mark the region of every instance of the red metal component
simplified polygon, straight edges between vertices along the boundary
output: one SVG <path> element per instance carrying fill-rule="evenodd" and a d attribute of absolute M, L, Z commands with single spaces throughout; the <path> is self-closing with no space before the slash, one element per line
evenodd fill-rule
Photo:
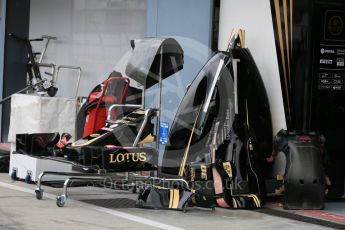
<path fill-rule="evenodd" d="M 87 112 L 86 122 L 85 123 L 83 135 L 84 137 L 89 135 L 95 131 L 100 129 L 105 126 L 107 117 L 107 111 L 109 106 L 113 104 L 122 104 L 125 102 L 125 98 L 129 87 L 130 79 L 123 77 L 111 77 L 102 83 L 104 84 L 102 92 L 94 92 L 90 94 L 89 98 L 89 102 L 97 102 L 96 106 L 91 107 Z M 122 92 L 119 101 L 115 94 L 119 92 L 108 92 L 111 85 L 113 84 L 117 84 L 121 81 L 125 81 L 124 87 L 116 90 L 122 90 Z M 113 118 L 116 118 L 118 111 L 114 111 L 112 115 Z"/>

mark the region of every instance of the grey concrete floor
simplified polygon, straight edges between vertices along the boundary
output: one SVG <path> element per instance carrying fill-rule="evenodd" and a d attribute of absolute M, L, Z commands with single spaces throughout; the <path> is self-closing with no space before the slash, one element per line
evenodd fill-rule
<path fill-rule="evenodd" d="M 52 230 L 56 229 L 60 230 L 65 229 L 91 229 L 95 230 L 102 229 L 195 229 L 215 229 L 219 230 L 224 229 L 248 230 L 259 229 L 272 229 L 276 230 L 293 229 L 309 230 L 328 229 L 324 227 L 297 221 L 276 217 L 253 211 L 239 210 L 229 210 L 217 208 L 214 212 L 208 209 L 191 208 L 187 213 L 177 211 L 159 210 L 152 210 L 132 208 L 105 208 L 79 201 L 90 199 L 115 199 L 120 198 L 135 199 L 136 195 L 126 191 L 117 191 L 95 187 L 77 187 L 69 189 L 69 198 L 64 207 L 60 208 L 55 205 L 55 196 L 62 192 L 62 188 L 53 188 L 45 186 L 44 196 L 42 200 L 36 200 L 34 192 L 36 185 L 32 184 L 26 184 L 20 181 L 12 182 L 7 174 L 0 174 L 0 229 L 16 230 L 23 229 L 47 229 Z"/>

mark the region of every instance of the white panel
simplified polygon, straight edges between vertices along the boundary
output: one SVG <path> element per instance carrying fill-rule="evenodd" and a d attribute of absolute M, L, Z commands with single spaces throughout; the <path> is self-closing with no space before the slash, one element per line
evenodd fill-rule
<path fill-rule="evenodd" d="M 76 99 L 69 99 L 58 97 L 45 97 L 23 94 L 14 94 L 11 98 L 11 110 L 10 125 L 8 137 L 9 142 L 16 142 L 16 134 L 31 133 L 42 133 L 59 132 L 60 134 L 66 132 L 75 137 L 76 104 Z M 31 116 L 27 116 L 29 112 Z"/>
<path fill-rule="evenodd" d="M 282 128 L 286 129 L 286 124 L 283 103 L 277 59 L 271 13 L 269 0 L 221 0 L 220 11 L 219 40 L 219 49 L 224 51 L 232 28 L 241 28 L 245 29 L 246 45 L 250 50 L 253 56 L 261 74 L 267 91 L 272 115 L 273 129 L 274 135 Z"/>
<path fill-rule="evenodd" d="M 38 178 L 41 173 L 46 171 L 65 172 L 72 172 L 72 164 L 55 161 L 46 159 L 42 159 L 22 154 L 15 154 L 11 153 L 9 171 L 9 176 L 16 169 L 18 179 L 25 179 L 28 173 L 31 175 L 31 181 L 37 182 Z M 45 176 L 43 181 L 61 180 L 65 180 L 68 178 L 64 176 Z"/>
<path fill-rule="evenodd" d="M 97 84 L 106 79 L 117 63 L 126 52 L 130 50 L 130 40 L 144 36 L 146 28 L 146 1 L 140 0 L 31 0 L 30 25 L 30 37 L 32 38 L 44 35 L 56 36 L 59 40 L 51 42 L 43 62 L 50 63 L 78 66 L 82 68 L 83 72 L 78 95 L 87 96 L 90 90 Z M 68 80 L 77 74 L 67 71 L 63 71 L 59 77 L 59 95 L 68 96 L 74 96 L 75 78 L 71 82 Z M 34 46 L 36 51 L 40 51 L 43 46 L 43 42 L 36 42 Z"/>

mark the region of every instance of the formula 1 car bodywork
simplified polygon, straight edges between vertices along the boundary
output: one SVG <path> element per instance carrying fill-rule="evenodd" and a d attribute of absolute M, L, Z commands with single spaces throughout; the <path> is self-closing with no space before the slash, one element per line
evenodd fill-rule
<path fill-rule="evenodd" d="M 192 187 L 189 191 L 194 191 L 195 195 L 193 201 L 196 206 L 214 208 L 214 204 L 226 208 L 238 208 L 247 209 L 260 207 L 266 194 L 263 167 L 266 162 L 264 158 L 272 152 L 272 132 L 270 111 L 266 92 L 261 77 L 248 49 L 242 48 L 244 43 L 244 30 L 233 30 L 230 37 L 229 47 L 226 52 L 217 52 L 212 56 L 189 86 L 175 116 L 164 153 L 161 166 L 159 172 L 161 177 L 184 178 L 191 181 Z M 151 203 L 152 198 L 158 199 L 156 194 L 150 188 L 147 193 L 153 195 L 149 200 L 143 192 L 141 203 L 151 207 L 156 207 L 157 203 Z M 245 184 L 245 188 L 232 187 L 232 183 L 239 180 Z M 170 199 L 175 197 L 174 193 L 170 192 Z M 178 207 L 169 206 L 169 209 L 178 209 Z"/>
<path fill-rule="evenodd" d="M 133 110 L 122 117 L 114 120 L 109 119 L 106 126 L 80 139 L 73 143 L 65 145 L 61 148 L 56 148 L 55 144 L 59 141 L 59 136 L 52 134 L 24 134 L 18 135 L 17 146 L 17 153 L 25 153 L 36 157 L 49 156 L 52 160 L 55 156 L 58 161 L 63 159 L 74 164 L 80 168 L 96 169 L 102 169 L 112 172 L 123 171 L 127 171 L 153 170 L 157 168 L 158 156 L 158 149 L 147 144 L 155 141 L 158 134 L 154 129 L 154 125 L 159 124 L 159 118 L 155 123 L 151 123 L 159 116 L 159 108 L 144 108 L 144 104 L 136 105 L 113 104 L 108 111 L 108 117 L 116 109 L 118 113 L 121 107 Z M 158 84 L 161 88 L 161 81 L 175 73 L 183 68 L 183 50 L 176 40 L 169 38 L 148 38 L 132 41 L 131 43 L 133 51 L 126 68 L 126 73 L 128 77 L 137 81 L 144 86 L 144 90 Z M 44 149 L 44 151 L 28 151 L 33 146 L 38 149 Z"/>
<path fill-rule="evenodd" d="M 263 177 L 266 162 L 265 158 L 272 152 L 272 134 L 271 115 L 266 92 L 260 74 L 248 49 L 242 48 L 235 48 L 225 52 L 218 52 L 208 61 L 190 86 L 181 103 L 172 126 L 169 137 L 169 141 L 164 153 L 161 171 L 164 175 L 177 175 L 182 157 L 198 110 L 201 106 L 201 111 L 190 146 L 188 162 L 203 162 L 210 163 L 211 141 L 211 132 L 216 122 L 220 124 L 216 141 L 216 159 L 222 161 L 231 160 L 236 166 L 236 174 L 238 179 L 245 180 L 251 171 L 255 171 L 255 183 L 260 184 L 259 189 L 249 183 L 249 191 L 265 193 Z M 255 146 L 255 153 L 250 160 L 243 152 L 246 147 L 248 136 L 247 128 Z"/>

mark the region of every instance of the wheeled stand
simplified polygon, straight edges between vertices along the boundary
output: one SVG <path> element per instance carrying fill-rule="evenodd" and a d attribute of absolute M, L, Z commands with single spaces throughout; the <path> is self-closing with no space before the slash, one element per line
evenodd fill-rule
<path fill-rule="evenodd" d="M 115 177 L 116 186 L 120 187 L 124 189 L 131 189 L 132 193 L 136 193 L 137 189 L 137 183 L 135 182 L 141 181 L 143 182 L 147 180 L 147 177 L 137 175 L 134 173 L 107 173 L 102 171 L 95 173 L 70 173 L 46 171 L 40 174 L 37 183 L 37 187 L 35 190 L 36 198 L 40 201 L 43 197 L 44 188 L 42 190 L 42 180 L 44 176 L 49 175 L 68 176 L 68 178 L 64 181 L 63 186 L 63 190 L 61 194 L 56 197 L 56 203 L 58 207 L 63 207 L 67 201 L 68 195 L 67 189 L 75 182 L 95 183 L 99 183 L 105 186 L 109 179 L 113 180 Z"/>

